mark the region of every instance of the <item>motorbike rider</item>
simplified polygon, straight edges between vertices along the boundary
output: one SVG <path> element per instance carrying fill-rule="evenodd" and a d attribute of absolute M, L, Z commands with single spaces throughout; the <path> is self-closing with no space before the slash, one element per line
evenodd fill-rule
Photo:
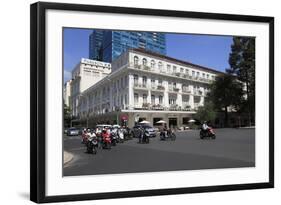
<path fill-rule="evenodd" d="M 209 127 L 207 123 L 207 121 L 204 121 L 202 125 L 202 129 L 206 134 L 208 131 Z"/>
<path fill-rule="evenodd" d="M 164 124 L 163 125 L 161 128 L 160 132 L 160 136 L 165 138 L 166 136 L 167 130 L 168 132 L 167 126 L 168 125 Z"/>
<path fill-rule="evenodd" d="M 82 136 L 81 134 L 82 139 L 82 143 L 86 143 L 87 139 L 87 131 L 85 127 L 82 132 Z"/>
<path fill-rule="evenodd" d="M 141 126 L 137 129 L 139 129 L 139 143 L 142 143 L 144 134 L 144 128 L 141 127 Z"/>

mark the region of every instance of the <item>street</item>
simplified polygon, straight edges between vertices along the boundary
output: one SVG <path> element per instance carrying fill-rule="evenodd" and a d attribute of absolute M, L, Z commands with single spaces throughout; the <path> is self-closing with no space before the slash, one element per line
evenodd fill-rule
<path fill-rule="evenodd" d="M 176 141 L 160 141 L 158 136 L 155 138 L 151 138 L 149 144 L 139 144 L 136 138 L 117 145 L 110 150 L 105 150 L 99 149 L 96 155 L 85 153 L 86 149 L 85 145 L 81 144 L 81 136 L 72 137 L 64 136 L 64 150 L 72 154 L 74 158 L 64 166 L 64 176 L 90 175 L 99 174 L 108 174 L 123 173 L 142 172 L 165 171 L 188 170 L 208 169 L 219 168 L 228 168 L 251 167 L 255 166 L 255 129 L 232 129 L 215 129 L 217 137 L 215 140 L 206 139 L 202 140 L 199 139 L 199 130 L 189 130 L 176 133 L 177 137 Z"/>

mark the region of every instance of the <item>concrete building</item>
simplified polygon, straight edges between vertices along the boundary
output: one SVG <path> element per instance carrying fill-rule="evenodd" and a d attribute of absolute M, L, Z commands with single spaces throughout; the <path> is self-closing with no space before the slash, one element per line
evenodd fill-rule
<path fill-rule="evenodd" d="M 71 103 L 70 108 L 71 106 L 72 114 L 72 115 L 77 117 L 78 113 L 77 107 L 78 108 L 80 101 L 81 103 L 80 99 L 83 95 L 83 92 L 87 89 L 95 84 L 100 81 L 111 73 L 111 64 L 109 63 L 82 58 L 81 60 L 72 71 L 71 90 Z"/>
<path fill-rule="evenodd" d="M 129 49 L 112 62 L 112 73 L 83 91 L 81 96 L 77 110 L 77 114 L 81 120 L 89 120 L 89 125 L 93 125 L 97 123 L 125 123 L 131 128 L 135 123 L 145 119 L 151 123 L 151 125 L 155 125 L 158 120 L 164 120 L 171 126 L 181 127 L 186 125 L 199 106 L 203 105 L 206 94 L 209 90 L 209 85 L 220 72 L 208 68 L 172 58 L 167 56 L 154 53 L 139 49 Z"/>
<path fill-rule="evenodd" d="M 64 100 L 64 104 L 69 107 L 70 106 L 70 102 L 71 98 L 70 100 L 71 92 L 71 81 L 73 80 L 68 80 L 70 81 L 65 82 L 64 87 L 64 92 L 63 90 L 64 94 L 63 98 Z"/>

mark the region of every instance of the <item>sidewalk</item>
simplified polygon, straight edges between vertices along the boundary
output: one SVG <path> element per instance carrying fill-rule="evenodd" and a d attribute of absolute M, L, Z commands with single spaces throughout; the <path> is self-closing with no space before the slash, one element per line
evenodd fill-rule
<path fill-rule="evenodd" d="M 70 162 L 73 158 L 73 155 L 71 153 L 64 151 L 64 165 L 65 165 Z"/>

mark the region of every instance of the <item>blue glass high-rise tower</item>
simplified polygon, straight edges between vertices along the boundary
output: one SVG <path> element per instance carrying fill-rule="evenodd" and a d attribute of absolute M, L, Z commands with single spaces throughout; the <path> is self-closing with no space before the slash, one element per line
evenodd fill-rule
<path fill-rule="evenodd" d="M 121 54 L 129 48 L 141 48 L 146 50 L 164 55 L 166 54 L 166 39 L 164 33 L 152 32 L 138 32 L 122 31 L 118 31 L 104 30 L 103 33 L 102 49 L 99 50 L 101 51 L 100 56 L 102 57 L 102 61 L 111 62 L 115 59 Z M 91 48 L 90 44 L 90 54 L 91 50 L 95 50 L 95 47 Z"/>
<path fill-rule="evenodd" d="M 94 60 L 98 60 L 102 61 L 103 57 L 102 56 L 102 52 L 103 34 L 103 30 L 93 30 L 89 37 L 89 58 Z"/>

